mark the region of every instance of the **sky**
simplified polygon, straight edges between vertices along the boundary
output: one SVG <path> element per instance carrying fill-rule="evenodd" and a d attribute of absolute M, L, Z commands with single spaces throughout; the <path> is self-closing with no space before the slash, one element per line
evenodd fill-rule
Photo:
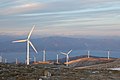
<path fill-rule="evenodd" d="M 33 33 L 34 35 L 47 36 L 120 36 L 120 0 L 0 0 L 0 34 L 13 35 L 17 35 L 19 36 L 28 34 L 28 33 L 34 24 L 36 25 L 35 29 Z"/>

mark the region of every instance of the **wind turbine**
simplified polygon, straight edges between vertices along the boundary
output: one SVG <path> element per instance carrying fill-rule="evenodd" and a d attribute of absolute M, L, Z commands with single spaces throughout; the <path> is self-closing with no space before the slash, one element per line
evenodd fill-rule
<path fill-rule="evenodd" d="M 16 57 L 16 64 L 18 64 L 18 59 Z"/>
<path fill-rule="evenodd" d="M 68 66 L 69 55 L 72 51 L 71 49 L 68 53 L 64 53 L 62 52 L 60 53 L 66 56 L 66 66 Z"/>
<path fill-rule="evenodd" d="M 59 54 L 57 54 L 57 65 L 59 62 Z"/>
<path fill-rule="evenodd" d="M 46 52 L 47 51 L 43 50 L 43 62 L 47 61 L 46 60 Z"/>
<path fill-rule="evenodd" d="M 1 53 L 0 58 L 0 62 L 1 64 L 3 60 L 2 56 L 2 53 Z"/>
<path fill-rule="evenodd" d="M 5 57 L 4 62 L 7 63 L 7 59 Z"/>
<path fill-rule="evenodd" d="M 90 51 L 88 51 L 88 58 L 90 58 Z"/>
<path fill-rule="evenodd" d="M 30 62 L 29 56 L 30 58 L 30 50 L 29 49 L 31 45 L 32 47 L 37 54 L 37 51 L 30 40 L 31 35 L 35 27 L 35 25 L 34 25 L 31 30 L 29 34 L 28 35 L 27 39 L 21 40 L 13 41 L 13 43 L 26 42 L 27 44 L 27 51 L 26 62 L 28 66 Z"/>
<path fill-rule="evenodd" d="M 108 60 L 110 56 L 110 51 L 108 51 Z"/>
<path fill-rule="evenodd" d="M 34 57 L 34 64 L 36 61 L 36 56 L 32 56 Z"/>

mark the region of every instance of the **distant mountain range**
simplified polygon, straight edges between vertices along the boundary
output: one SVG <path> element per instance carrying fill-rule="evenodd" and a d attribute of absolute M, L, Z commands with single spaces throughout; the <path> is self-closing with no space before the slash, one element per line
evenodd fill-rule
<path fill-rule="evenodd" d="M 31 40 L 36 48 L 37 48 L 38 51 L 40 51 L 44 49 L 51 50 L 49 51 L 65 50 L 71 50 L 69 49 L 78 50 L 120 50 L 120 39 L 109 39 L 105 38 L 107 39 L 103 38 L 105 39 L 99 38 L 100 39 L 94 38 L 77 38 L 63 37 L 59 37 L 53 36 L 55 37 L 48 37 L 40 38 L 36 38 L 32 39 L 31 37 Z M 15 43 L 13 44 L 12 42 L 13 40 L 24 39 L 23 37 L 15 37 L 11 36 L 1 35 L 0 38 L 0 51 L 3 52 L 24 52 L 26 48 L 26 44 L 24 43 Z"/>

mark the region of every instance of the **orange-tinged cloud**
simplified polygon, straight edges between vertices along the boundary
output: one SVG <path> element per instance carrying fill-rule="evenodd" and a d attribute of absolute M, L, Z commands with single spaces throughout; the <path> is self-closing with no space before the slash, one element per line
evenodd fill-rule
<path fill-rule="evenodd" d="M 26 3 L 28 4 L 24 4 L 16 6 L 8 7 L 4 9 L 1 11 L 0 12 L 0 13 L 4 15 L 7 14 L 5 15 L 10 14 L 22 13 L 26 12 L 39 9 L 43 9 L 45 6 L 45 4 L 39 3 Z"/>

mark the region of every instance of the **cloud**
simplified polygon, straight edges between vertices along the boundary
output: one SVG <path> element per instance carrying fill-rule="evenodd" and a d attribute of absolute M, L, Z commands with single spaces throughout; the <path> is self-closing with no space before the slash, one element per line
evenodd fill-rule
<path fill-rule="evenodd" d="M 116 6 L 117 7 L 109 7 L 103 8 L 99 8 L 85 9 L 77 10 L 65 11 L 61 11 L 53 12 L 39 13 L 25 14 L 19 15 L 22 16 L 34 16 L 47 15 L 57 15 L 68 14 L 72 14 L 81 13 L 94 12 L 100 12 L 109 11 L 116 10 L 120 10 L 120 7 Z"/>
<path fill-rule="evenodd" d="M 0 11 L 0 14 L 4 15 L 11 14 L 23 13 L 35 10 L 42 9 L 44 9 L 42 8 L 46 6 L 45 5 L 41 3 L 28 3 L 24 4 L 12 6 L 9 6 L 5 8 L 4 7 L 2 11 Z"/>
<path fill-rule="evenodd" d="M 73 35 L 85 35 L 89 34 L 94 35 L 94 34 L 99 35 L 106 34 L 104 35 L 109 35 L 113 34 L 116 35 L 118 34 L 114 32 L 117 31 L 117 33 L 120 29 L 119 28 L 120 22 L 119 24 L 120 18 L 120 14 L 119 16 L 120 10 L 120 1 L 118 0 L 2 0 L 2 5 L 0 2 L 0 16 L 1 20 L 0 21 L 0 25 L 4 26 L 4 30 L 6 31 L 7 34 L 10 30 L 10 32 L 17 33 L 17 35 L 25 33 L 21 31 L 28 30 L 24 28 L 31 28 L 29 27 L 33 24 L 36 24 L 38 28 L 38 30 L 43 30 L 41 31 L 34 32 L 37 34 L 42 33 L 40 34 L 57 35 Z M 8 30 L 7 32 L 5 29 L 9 29 Z M 13 29 L 16 31 L 11 31 Z M 2 30 L 0 26 L 1 32 Z"/>

